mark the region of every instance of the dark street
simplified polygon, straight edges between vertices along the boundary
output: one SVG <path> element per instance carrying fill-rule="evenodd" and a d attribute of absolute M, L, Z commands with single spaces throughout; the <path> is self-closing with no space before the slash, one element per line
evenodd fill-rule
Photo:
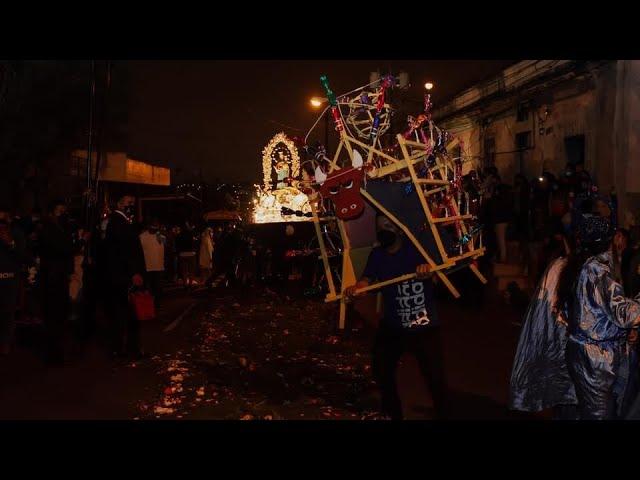
<path fill-rule="evenodd" d="M 90 343 L 82 357 L 58 369 L 46 368 L 28 346 L 22 346 L 0 366 L 0 373 L 6 381 L 0 396 L 0 419 L 191 419 L 231 420 L 276 419 L 373 419 L 377 417 L 378 395 L 370 374 L 370 347 L 372 328 L 366 328 L 337 336 L 331 321 L 335 306 L 316 299 L 293 299 L 261 287 L 247 291 L 223 289 L 189 295 L 180 291 L 172 293 L 161 310 L 160 318 L 143 325 L 143 341 L 150 357 L 137 363 L 112 363 L 103 347 L 95 342 Z M 441 307 L 444 329 L 446 369 L 451 392 L 453 417 L 460 419 L 499 419 L 520 418 L 506 409 L 509 376 L 518 330 L 504 306 L 487 306 L 473 313 L 451 301 L 443 301 Z M 428 419 L 432 416 L 430 395 L 422 382 L 413 357 L 405 356 L 399 368 L 399 385 L 407 419 Z"/>
<path fill-rule="evenodd" d="M 304 58 L 247 59 L 0 60 L 0 361 L 0 420 L 526 420 L 625 419 L 640 390 L 640 161 L 639 60 L 539 59 L 524 60 Z"/>

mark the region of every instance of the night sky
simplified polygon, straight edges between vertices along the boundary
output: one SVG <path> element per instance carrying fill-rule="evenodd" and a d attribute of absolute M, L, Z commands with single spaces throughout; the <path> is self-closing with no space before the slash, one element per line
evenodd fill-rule
<path fill-rule="evenodd" d="M 319 81 L 320 75 L 327 73 L 333 91 L 339 95 L 369 82 L 369 72 L 376 70 L 398 72 L 403 70 L 409 73 L 412 86 L 411 95 L 418 99 L 422 97 L 426 80 L 434 82 L 433 99 L 436 106 L 465 88 L 498 72 L 515 61 L 410 60 L 352 61 L 341 60 L 285 61 L 175 61 L 129 61 L 130 96 L 129 125 L 129 156 L 140 160 L 172 167 L 174 178 L 181 181 L 198 179 L 201 167 L 204 181 L 258 181 L 261 177 L 261 150 L 275 133 L 282 131 L 291 136 L 304 136 L 319 114 L 309 106 L 311 96 L 324 96 Z M 325 125 L 321 122 L 309 139 L 323 139 Z"/>

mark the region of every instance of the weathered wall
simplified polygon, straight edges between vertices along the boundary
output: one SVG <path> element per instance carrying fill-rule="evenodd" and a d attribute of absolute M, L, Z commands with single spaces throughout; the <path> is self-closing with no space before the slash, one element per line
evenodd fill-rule
<path fill-rule="evenodd" d="M 533 148 L 524 152 L 522 171 L 528 178 L 537 178 L 545 169 L 555 174 L 563 172 L 567 159 L 565 148 L 565 137 L 576 135 L 585 135 L 585 163 L 587 169 L 591 169 L 595 161 L 595 127 L 592 120 L 594 116 L 595 92 L 591 91 L 557 101 L 550 105 L 551 113 L 544 123 L 545 134 L 540 136 L 539 129 L 540 125 L 538 117 L 543 117 L 543 108 L 530 112 L 528 121 L 517 122 L 515 108 L 492 121 L 482 133 L 479 125 L 470 126 L 459 130 L 451 130 L 464 141 L 467 154 L 472 156 L 476 167 L 482 162 L 483 154 L 484 137 L 494 137 L 496 144 L 495 164 L 504 180 L 510 182 L 520 170 L 519 156 L 516 151 L 516 134 L 530 131 Z"/>
<path fill-rule="evenodd" d="M 619 60 L 617 71 L 617 87 L 614 146 L 615 156 L 614 173 L 619 200 L 619 217 L 624 226 L 638 224 L 640 208 L 640 93 L 637 89 L 640 85 L 640 61 L 634 60 Z"/>
<path fill-rule="evenodd" d="M 451 118 L 442 125 L 463 140 L 466 154 L 472 157 L 473 161 L 465 166 L 465 170 L 482 167 L 484 154 L 484 138 L 493 136 L 496 146 L 495 163 L 504 181 L 511 182 L 521 168 L 516 148 L 516 133 L 531 131 L 533 148 L 525 153 L 522 171 L 529 179 L 536 179 L 544 169 L 558 175 L 563 171 L 567 160 L 565 137 L 577 135 L 585 135 L 585 167 L 592 175 L 601 192 L 608 194 L 614 187 L 619 197 L 619 221 L 627 227 L 632 220 L 640 225 L 640 121 L 640 60 L 626 60 L 611 62 L 599 68 L 592 77 L 568 82 L 554 89 L 549 103 L 550 113 L 544 124 L 545 135 L 539 133 L 539 117 L 543 117 L 544 105 L 539 106 L 537 111 L 529 112 L 529 119 L 523 122 L 516 122 L 516 100 L 510 110 L 491 118 L 490 123 L 481 129 L 478 118 L 472 119 L 462 116 Z"/>

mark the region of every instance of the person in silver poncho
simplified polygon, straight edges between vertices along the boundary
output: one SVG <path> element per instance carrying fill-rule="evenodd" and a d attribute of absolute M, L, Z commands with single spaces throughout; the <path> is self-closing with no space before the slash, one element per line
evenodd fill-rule
<path fill-rule="evenodd" d="M 576 395 L 574 386 L 568 371 L 565 359 L 565 349 L 567 338 L 566 310 L 558 307 L 557 288 L 560 275 L 567 263 L 567 256 L 557 258 L 548 266 L 535 291 L 526 313 L 517 349 L 511 376 L 510 389 L 510 409 L 531 412 L 537 412 L 554 407 L 556 418 L 571 418 L 575 415 Z"/>
<path fill-rule="evenodd" d="M 632 362 L 632 347 L 629 343 L 629 333 L 640 325 L 640 298 L 633 299 L 625 298 L 622 285 L 615 281 L 612 272 L 611 240 L 612 234 L 609 221 L 605 217 L 592 216 L 583 220 L 578 226 L 577 238 L 580 243 L 580 249 L 563 271 L 559 284 L 559 303 L 566 301 L 568 312 L 569 336 L 566 348 L 566 357 L 569 373 L 574 383 L 581 419 L 613 419 L 622 417 L 624 400 L 629 394 L 627 390 L 630 376 L 636 373 L 637 366 Z"/>

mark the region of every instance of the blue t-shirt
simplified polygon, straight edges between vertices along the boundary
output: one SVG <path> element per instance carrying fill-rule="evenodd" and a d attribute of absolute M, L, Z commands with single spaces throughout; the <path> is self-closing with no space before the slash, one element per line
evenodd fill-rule
<path fill-rule="evenodd" d="M 439 324 L 434 299 L 433 284 L 431 280 L 422 280 L 412 279 L 412 280 L 394 284 L 383 288 L 382 292 L 384 301 L 384 323 L 389 327 L 406 331 L 418 330 Z M 363 275 L 373 283 L 387 280 L 410 273 L 415 273 L 417 267 L 426 261 L 411 242 L 405 239 L 402 246 L 398 252 L 391 254 L 379 247 L 374 248 L 370 254 Z"/>

